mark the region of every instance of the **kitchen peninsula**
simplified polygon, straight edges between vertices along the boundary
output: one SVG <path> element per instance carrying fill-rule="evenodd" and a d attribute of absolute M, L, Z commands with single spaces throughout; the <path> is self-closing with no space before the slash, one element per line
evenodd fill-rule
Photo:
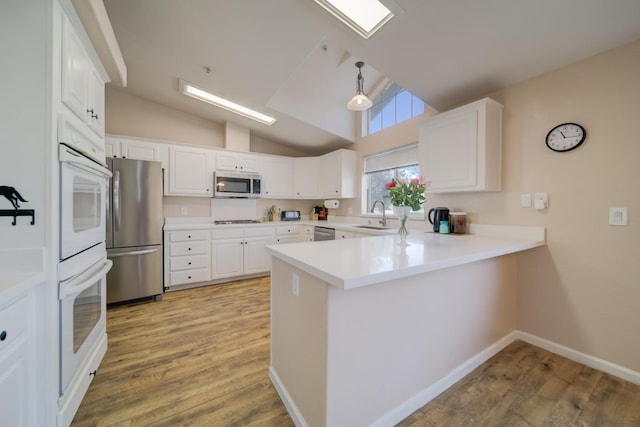
<path fill-rule="evenodd" d="M 517 253 L 545 245 L 544 229 L 536 227 L 511 227 L 474 225 L 469 235 L 442 235 L 433 233 L 413 232 L 404 246 L 398 236 L 390 235 L 356 239 L 268 246 L 267 250 L 272 256 L 271 283 L 271 355 L 270 378 L 297 425 L 322 426 L 347 425 L 354 426 L 395 424 L 432 399 L 511 341 L 516 327 Z"/>

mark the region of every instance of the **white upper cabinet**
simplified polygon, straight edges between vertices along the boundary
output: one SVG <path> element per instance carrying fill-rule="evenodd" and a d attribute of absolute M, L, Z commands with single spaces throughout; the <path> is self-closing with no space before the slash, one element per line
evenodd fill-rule
<path fill-rule="evenodd" d="M 311 198 L 316 199 L 320 198 L 319 182 L 321 178 L 319 177 L 320 165 L 320 159 L 316 157 L 302 157 L 293 159 L 293 195 L 297 198 Z"/>
<path fill-rule="evenodd" d="M 480 100 L 430 118 L 420 125 L 419 149 L 420 173 L 432 182 L 428 193 L 476 192 L 474 191 L 501 191 L 501 119 L 502 105 L 488 98 Z"/>
<path fill-rule="evenodd" d="M 168 149 L 168 145 L 149 141 L 111 136 L 107 136 L 105 142 L 105 151 L 106 157 L 116 157 L 127 158 L 136 160 L 159 161 L 163 162 L 163 167 L 167 167 L 165 164 L 167 155 L 163 155 Z"/>
<path fill-rule="evenodd" d="M 79 117 L 100 137 L 104 136 L 104 81 L 86 52 L 80 39 L 65 15 L 63 19 L 62 42 L 62 102 Z"/>
<path fill-rule="evenodd" d="M 171 145 L 169 148 L 169 157 L 168 188 L 165 187 L 165 195 L 193 196 L 198 197 L 212 197 L 213 193 L 213 172 L 215 161 L 215 153 L 213 150 Z"/>
<path fill-rule="evenodd" d="M 269 157 L 265 156 L 262 160 L 262 180 L 263 192 L 262 197 L 269 198 L 291 198 L 293 194 L 293 159 L 285 157 Z"/>
<path fill-rule="evenodd" d="M 319 185 L 320 195 L 325 198 L 356 198 L 356 155 L 354 151 L 341 149 L 324 155 L 319 158 L 320 162 L 319 169 L 321 172 L 317 179 Z"/>
<path fill-rule="evenodd" d="M 260 158 L 256 156 L 229 152 L 218 151 L 216 158 L 216 170 L 221 170 L 252 173 L 261 173 L 260 162 Z"/>

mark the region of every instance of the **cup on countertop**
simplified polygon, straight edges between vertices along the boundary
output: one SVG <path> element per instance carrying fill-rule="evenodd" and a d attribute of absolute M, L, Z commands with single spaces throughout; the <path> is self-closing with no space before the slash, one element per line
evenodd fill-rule
<path fill-rule="evenodd" d="M 450 232 L 456 234 L 465 234 L 467 227 L 467 220 L 466 216 L 467 216 L 466 212 L 449 212 L 449 224 Z"/>

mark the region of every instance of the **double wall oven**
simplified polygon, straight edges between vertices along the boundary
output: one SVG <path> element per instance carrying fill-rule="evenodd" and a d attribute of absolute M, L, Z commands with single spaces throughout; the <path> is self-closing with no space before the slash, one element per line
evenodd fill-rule
<path fill-rule="evenodd" d="M 59 138 L 60 192 L 60 226 L 58 280 L 60 347 L 60 364 L 58 425 L 69 425 L 107 348 L 106 323 L 106 276 L 113 263 L 107 257 L 105 242 L 107 184 L 111 173 L 105 166 L 104 159 L 88 153 L 78 146 Z"/>

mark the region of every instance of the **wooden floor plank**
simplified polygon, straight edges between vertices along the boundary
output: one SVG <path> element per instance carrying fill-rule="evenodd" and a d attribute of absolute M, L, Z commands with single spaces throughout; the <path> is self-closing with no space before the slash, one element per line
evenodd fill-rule
<path fill-rule="evenodd" d="M 291 427 L 293 423 L 268 378 L 269 354 L 270 301 L 269 278 L 260 278 L 168 293 L 162 301 L 109 308 L 107 315 L 109 348 L 98 372 L 73 421 L 72 426 L 136 427 L 141 426 L 262 426 Z M 431 402 L 401 422 L 398 426 L 608 426 L 640 427 L 640 387 L 566 359 L 521 341 L 515 341 Z"/>

